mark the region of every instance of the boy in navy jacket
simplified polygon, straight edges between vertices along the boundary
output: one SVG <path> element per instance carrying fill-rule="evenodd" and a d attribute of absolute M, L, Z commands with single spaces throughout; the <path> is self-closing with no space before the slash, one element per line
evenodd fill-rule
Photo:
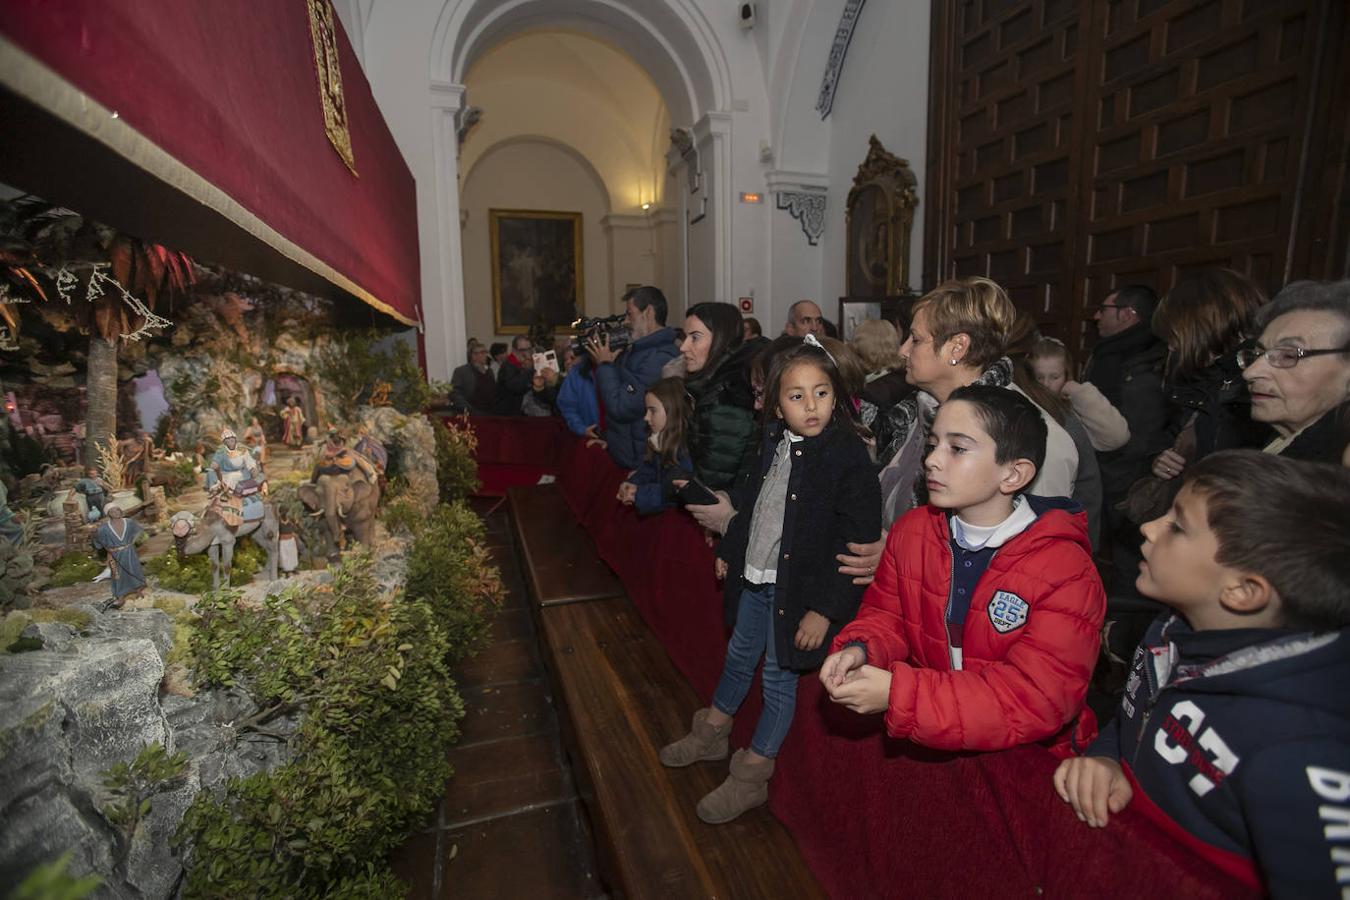
<path fill-rule="evenodd" d="M 1339 467 L 1294 461 L 1253 451 L 1231 451 L 1210 455 L 1192 468 L 1169 513 L 1145 525 L 1138 590 L 1174 608 L 1153 625 L 1136 652 L 1119 713 L 1082 758 L 1064 761 L 1053 777 L 1056 790 L 1086 824 L 1099 828 L 1131 802 L 1183 844 L 1222 868 L 1282 897 L 1345 896 L 1350 886 L 1350 651 L 1350 472 Z"/>

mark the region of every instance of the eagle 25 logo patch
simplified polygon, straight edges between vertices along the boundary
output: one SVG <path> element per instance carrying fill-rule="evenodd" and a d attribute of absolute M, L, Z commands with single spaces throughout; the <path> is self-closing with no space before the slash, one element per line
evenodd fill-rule
<path fill-rule="evenodd" d="M 1006 634 L 1026 624 L 1029 611 L 1029 604 L 1014 593 L 1001 590 L 995 593 L 988 606 L 988 614 L 995 630 L 1001 634 Z"/>

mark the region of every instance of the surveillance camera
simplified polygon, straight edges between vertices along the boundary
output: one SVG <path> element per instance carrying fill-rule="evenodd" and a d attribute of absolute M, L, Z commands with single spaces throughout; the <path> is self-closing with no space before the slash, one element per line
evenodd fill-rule
<path fill-rule="evenodd" d="M 750 2 L 742 2 L 738 4 L 738 16 L 740 27 L 744 29 L 748 30 L 754 27 L 756 18 L 755 8 L 755 4 Z"/>

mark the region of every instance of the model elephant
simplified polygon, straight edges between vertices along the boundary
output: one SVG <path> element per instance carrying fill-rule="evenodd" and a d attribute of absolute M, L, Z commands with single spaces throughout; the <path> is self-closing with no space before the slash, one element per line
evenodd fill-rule
<path fill-rule="evenodd" d="M 226 523 L 214 502 L 206 508 L 200 523 L 187 511 L 176 514 L 171 521 L 171 531 L 179 541 L 180 554 L 189 555 L 208 551 L 212 566 L 213 588 L 220 589 L 223 579 L 225 586 L 229 586 L 230 569 L 236 542 L 245 537 L 249 537 L 266 551 L 265 573 L 270 582 L 278 578 L 279 524 L 274 503 L 262 503 L 263 515 L 260 520 L 250 521 L 232 527 Z"/>
<path fill-rule="evenodd" d="M 329 559 L 336 559 L 343 542 L 342 534 L 344 527 L 355 540 L 367 546 L 372 544 L 379 500 L 378 482 L 360 466 L 355 466 L 349 470 L 338 474 L 318 474 L 311 483 L 299 485 L 298 492 L 300 499 L 310 510 L 323 512 L 325 525 L 326 553 Z"/>

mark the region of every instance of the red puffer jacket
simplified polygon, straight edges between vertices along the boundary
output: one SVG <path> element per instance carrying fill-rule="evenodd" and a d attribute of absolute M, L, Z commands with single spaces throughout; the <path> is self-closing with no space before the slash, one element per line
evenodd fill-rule
<path fill-rule="evenodd" d="M 952 583 L 953 559 L 947 513 L 930 505 L 910 511 L 892 529 L 873 584 L 867 590 L 857 617 L 834 638 L 832 652 L 856 641 L 865 644 L 868 664 L 891 670 L 892 681 L 885 723 L 890 735 L 939 749 L 987 751 L 1040 742 L 1064 757 L 1083 750 L 1096 734 L 1096 721 L 1083 702 L 1097 655 L 1105 610 L 1105 592 L 1091 559 L 1084 512 L 1061 509 L 1063 501 L 1030 498 L 1038 519 L 996 551 L 976 586 L 962 632 L 962 670 L 953 670 L 945 620 Z"/>

